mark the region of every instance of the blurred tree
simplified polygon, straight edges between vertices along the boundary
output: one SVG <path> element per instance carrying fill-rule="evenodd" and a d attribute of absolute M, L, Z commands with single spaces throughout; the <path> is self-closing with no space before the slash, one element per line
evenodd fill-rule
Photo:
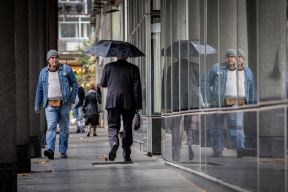
<path fill-rule="evenodd" d="M 89 89 L 90 83 L 91 82 L 96 82 L 96 75 L 95 56 L 90 55 L 86 55 L 84 52 L 85 49 L 92 45 L 92 44 L 91 40 L 88 40 L 84 42 L 84 46 L 78 48 L 78 50 L 80 53 L 79 57 L 78 58 L 78 63 L 80 64 L 81 68 L 75 71 L 76 76 L 79 83 L 79 86 L 82 86 L 85 90 Z"/>

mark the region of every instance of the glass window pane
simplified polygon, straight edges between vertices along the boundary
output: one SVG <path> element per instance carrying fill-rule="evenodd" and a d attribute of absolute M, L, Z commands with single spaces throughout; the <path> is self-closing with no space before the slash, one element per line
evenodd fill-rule
<path fill-rule="evenodd" d="M 176 117 L 172 117 L 171 120 L 172 121 L 170 125 L 171 125 L 171 129 L 172 143 L 172 161 L 179 162 L 180 162 L 181 158 L 181 124 L 180 124 L 182 120 L 183 117 L 181 116 L 174 116 Z"/>
<path fill-rule="evenodd" d="M 172 17 L 172 20 L 171 29 L 173 29 L 172 34 L 171 57 L 172 64 L 170 68 L 168 68 L 168 74 L 170 71 L 171 75 L 172 97 L 172 111 L 179 111 L 179 95 L 180 97 L 179 85 L 180 81 L 179 76 L 179 49 L 180 44 L 179 37 L 179 12 L 178 1 L 172 1 L 171 5 L 173 8 L 173 12 L 171 13 Z"/>
<path fill-rule="evenodd" d="M 268 0 L 231 1 L 221 0 L 205 1 L 197 0 L 181 1 L 177 0 L 163 1 L 161 5 L 162 22 L 161 41 L 161 51 L 163 70 L 163 78 L 165 101 L 163 107 L 166 113 L 163 121 L 164 157 L 187 167 L 198 170 L 249 191 L 286 191 L 288 185 L 287 180 L 288 122 L 286 101 L 288 92 L 287 51 L 287 0 L 272 1 Z M 188 115 L 184 112 L 178 113 L 169 113 L 186 110 L 185 105 L 190 110 Z M 262 105 L 254 105 L 260 101 Z"/>
<path fill-rule="evenodd" d="M 283 108 L 275 108 L 277 109 L 264 110 L 259 112 L 259 160 L 259 182 L 258 191 L 285 191 L 285 182 L 287 185 L 287 181 L 285 179 L 285 165 L 287 162 L 285 158 L 287 154 L 285 153 L 286 149 L 285 144 L 285 130 L 286 110 Z M 287 174 L 286 178 L 287 179 Z"/>
<path fill-rule="evenodd" d="M 160 0 L 151 0 L 152 4 L 152 10 L 160 10 Z"/>
<path fill-rule="evenodd" d="M 90 18 L 88 17 L 82 17 L 81 20 L 81 22 L 86 22 L 84 21 L 89 22 L 90 20 Z"/>
<path fill-rule="evenodd" d="M 151 47 L 152 55 L 151 53 L 152 59 L 151 57 L 152 64 L 151 62 L 152 68 L 152 95 L 153 93 L 152 100 L 152 113 L 158 113 L 158 115 L 161 111 L 161 74 L 160 55 L 160 18 L 158 17 L 152 17 L 151 32 Z"/>
<path fill-rule="evenodd" d="M 172 129 L 171 122 L 172 122 L 171 120 L 172 118 L 171 117 L 169 118 L 162 117 L 162 124 L 160 125 L 163 125 L 162 134 L 161 140 L 162 140 L 161 148 L 162 148 L 161 152 L 163 159 L 170 161 L 172 160 L 172 144 L 171 146 L 172 140 L 172 134 L 171 127 Z"/>
<path fill-rule="evenodd" d="M 211 107 L 231 107 L 234 105 L 255 104 L 257 100 L 256 91 L 256 84 L 253 72 L 250 67 L 254 66 L 253 69 L 255 73 L 257 63 L 252 63 L 248 65 L 249 60 L 248 53 L 248 41 L 246 3 L 241 1 L 238 3 L 235 1 L 230 1 L 226 3 L 222 1 L 214 1 L 207 4 L 207 25 L 204 21 L 204 36 L 200 40 L 201 43 L 203 41 L 206 46 L 206 53 L 203 59 L 204 64 L 203 75 L 202 93 L 204 97 L 204 102 L 208 104 Z M 218 7 L 219 11 L 214 8 Z M 237 20 L 241 20 L 241 22 L 237 22 Z M 204 16 L 206 9 L 204 9 Z"/>
<path fill-rule="evenodd" d="M 82 38 L 87 36 L 87 28 L 86 27 L 87 25 L 83 23 L 81 23 L 81 34 L 78 36 Z"/>
<path fill-rule="evenodd" d="M 182 138 L 182 145 L 183 151 L 185 150 L 182 155 L 182 157 L 183 161 L 192 163 L 188 166 L 194 169 L 199 170 L 200 170 L 200 165 L 201 158 L 200 153 L 201 155 L 201 142 L 200 121 L 200 115 L 196 114 L 192 114 L 194 115 L 190 115 L 184 116 L 183 128 L 184 132 L 181 136 Z M 197 162 L 195 164 L 191 162 L 195 162 Z"/>
<path fill-rule="evenodd" d="M 79 17 L 65 17 L 65 21 L 68 22 L 79 22 Z"/>
<path fill-rule="evenodd" d="M 217 72 L 213 73 L 209 72 L 213 69 L 211 67 L 215 64 L 219 63 L 220 54 L 219 47 L 219 25 L 218 27 L 219 21 L 219 0 L 215 1 L 210 1 L 206 4 L 202 1 L 198 2 L 198 1 L 192 2 L 199 6 L 199 10 L 195 9 L 196 13 L 199 12 L 199 16 L 194 13 L 194 21 L 199 23 L 198 31 L 194 29 L 194 33 L 200 45 L 208 45 L 215 49 L 216 53 L 210 52 L 212 53 L 207 55 L 203 54 L 199 56 L 199 61 L 200 65 L 199 68 L 201 88 L 202 99 L 203 99 L 202 107 L 219 107 L 219 97 L 218 99 L 219 85 L 218 78 L 214 77 L 214 74 L 217 74 Z"/>
<path fill-rule="evenodd" d="M 268 0 L 258 1 L 259 10 L 258 17 L 258 31 L 259 45 L 258 43 L 259 51 L 258 49 L 259 61 L 259 80 L 258 84 L 259 86 L 259 98 L 261 102 L 264 101 L 279 100 L 286 99 L 285 86 L 284 82 L 285 80 L 285 75 L 281 72 L 285 67 L 285 52 L 283 51 L 286 43 L 285 36 L 285 32 L 287 25 L 283 24 L 286 22 L 286 1 L 282 0 L 271 2 Z"/>
<path fill-rule="evenodd" d="M 256 191 L 257 187 L 257 144 L 257 112 L 255 111 L 246 113 L 237 111 L 239 112 L 215 113 L 206 115 L 202 122 L 201 135 L 202 140 L 205 140 L 204 144 L 201 149 L 202 159 L 205 159 L 205 164 L 201 167 L 203 171 L 212 176 L 223 180 L 229 183 L 232 183 L 244 189 Z"/>
<path fill-rule="evenodd" d="M 179 42 L 176 43 L 174 47 L 175 52 L 179 52 L 179 57 L 174 59 L 176 59 L 175 64 L 176 62 L 179 68 L 179 80 L 180 96 L 179 94 L 180 99 L 179 102 L 180 106 L 180 110 L 188 110 L 188 76 L 190 76 L 189 71 L 189 64 L 187 56 L 188 46 L 188 41 L 187 36 L 188 38 L 187 30 L 187 26 L 186 1 L 184 0 L 179 0 L 178 3 L 179 8 L 178 15 L 178 36 Z"/>
<path fill-rule="evenodd" d="M 61 26 L 61 37 L 65 38 L 66 36 L 66 38 L 71 37 L 69 38 L 77 37 L 77 33 L 78 25 L 76 24 L 68 24 L 62 23 Z"/>
<path fill-rule="evenodd" d="M 200 57 L 204 54 L 199 54 L 195 49 L 194 45 L 195 45 L 199 44 L 200 38 L 200 7 L 199 0 L 191 0 L 193 1 L 188 1 L 188 19 L 187 17 L 188 23 L 188 40 L 185 46 L 187 50 L 182 53 L 183 55 L 182 60 L 186 60 L 187 64 L 188 80 L 187 78 L 188 86 L 188 108 L 191 109 L 198 109 L 201 103 L 200 102 L 200 98 L 202 101 L 202 98 L 200 90 L 200 74 L 199 76 L 200 65 L 204 66 L 204 62 L 200 64 Z"/>
<path fill-rule="evenodd" d="M 164 42 L 165 42 L 164 46 L 163 53 L 165 57 L 164 80 L 165 88 L 164 86 L 165 96 L 165 100 L 166 112 L 172 112 L 172 88 L 171 73 L 172 75 L 171 66 L 172 61 L 171 56 L 172 48 L 171 44 L 172 36 L 172 29 L 171 25 L 172 23 L 171 4 L 171 0 L 167 0 L 166 3 L 166 13 L 163 19 L 165 22 L 165 29 L 162 31 L 165 32 Z"/>
<path fill-rule="evenodd" d="M 89 34 L 90 36 L 91 30 L 90 24 L 86 23 L 82 23 L 81 26 L 81 38 L 88 38 Z"/>

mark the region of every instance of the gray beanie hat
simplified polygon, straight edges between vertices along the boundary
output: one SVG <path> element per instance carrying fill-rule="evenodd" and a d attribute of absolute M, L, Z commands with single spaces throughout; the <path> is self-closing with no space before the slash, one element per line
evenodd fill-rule
<path fill-rule="evenodd" d="M 241 57 L 245 58 L 245 56 L 244 52 L 240 47 L 237 51 L 237 55 L 239 56 L 243 56 Z"/>
<path fill-rule="evenodd" d="M 231 55 L 237 57 L 237 53 L 235 49 L 228 49 L 226 52 L 226 57 L 231 56 Z"/>
<path fill-rule="evenodd" d="M 47 54 L 47 62 L 51 56 L 59 56 L 59 53 L 55 50 L 52 49 L 48 51 Z"/>

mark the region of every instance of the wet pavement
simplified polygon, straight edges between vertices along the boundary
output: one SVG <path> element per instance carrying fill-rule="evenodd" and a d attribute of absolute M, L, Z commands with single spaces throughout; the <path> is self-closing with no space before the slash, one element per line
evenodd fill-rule
<path fill-rule="evenodd" d="M 211 191 L 216 192 L 231 191 L 224 187 L 214 184 L 214 182 L 207 181 L 186 172 L 170 166 L 164 163 L 160 156 L 148 157 L 144 152 L 132 147 L 132 163 L 123 163 L 122 150 L 121 146 L 119 147 L 115 161 L 107 161 L 107 155 L 110 149 L 107 137 L 107 129 L 101 128 L 96 129 L 98 136 L 93 136 L 87 137 L 85 133 L 75 133 L 76 129 L 72 127 L 70 130 L 70 134 L 68 155 L 68 159 L 61 159 L 58 149 L 58 138 L 59 134 L 57 134 L 57 140 L 54 160 L 49 160 L 45 157 L 31 159 L 31 163 L 32 173 L 26 173 L 18 174 L 18 192 L 25 192 L 43 191 L 48 192 L 52 191 L 71 192 L 101 191 L 133 192 L 143 191 L 156 192 L 198 192 Z M 42 156 L 44 150 L 42 148 Z"/>
<path fill-rule="evenodd" d="M 74 192 L 99 191 L 136 192 L 141 191 L 173 192 L 177 191 L 182 192 L 201 192 L 208 191 L 200 185 L 204 186 L 208 183 L 199 182 L 200 186 L 194 183 L 189 174 L 182 174 L 176 169 L 164 164 L 160 157 L 148 157 L 142 152 L 132 147 L 132 163 L 124 163 L 122 156 L 122 148 L 119 147 L 115 161 L 111 162 L 105 160 L 110 148 L 107 139 L 107 129 L 101 128 L 96 129 L 98 136 L 94 137 L 93 136 L 87 137 L 85 133 L 75 133 L 75 129 L 71 128 L 70 140 L 69 141 L 68 159 L 61 159 L 58 150 L 58 133 L 57 136 L 57 146 L 54 160 L 49 160 L 44 157 L 31 159 L 32 173 L 26 173 L 18 174 L 18 191 L 23 192 L 41 191 L 45 192 L 54 191 L 68 192 L 72 191 Z"/>

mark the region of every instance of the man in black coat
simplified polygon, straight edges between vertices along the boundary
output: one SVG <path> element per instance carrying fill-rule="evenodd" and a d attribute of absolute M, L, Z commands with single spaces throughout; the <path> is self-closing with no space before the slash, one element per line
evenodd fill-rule
<path fill-rule="evenodd" d="M 127 62 L 128 57 L 118 57 L 116 62 L 108 63 L 104 68 L 100 84 L 103 87 L 107 87 L 108 89 L 106 101 L 106 109 L 108 113 L 108 136 L 109 142 L 111 149 L 109 153 L 109 160 L 113 162 L 116 157 L 117 150 L 119 146 L 119 142 L 118 133 L 120 129 L 121 123 L 121 117 L 122 115 L 124 130 L 124 134 L 122 138 L 122 142 L 123 154 L 124 161 L 131 161 L 130 155 L 132 150 L 130 148 L 133 142 L 132 133 L 132 122 L 135 112 L 142 108 L 142 92 L 140 74 L 139 69 L 137 66 Z"/>

